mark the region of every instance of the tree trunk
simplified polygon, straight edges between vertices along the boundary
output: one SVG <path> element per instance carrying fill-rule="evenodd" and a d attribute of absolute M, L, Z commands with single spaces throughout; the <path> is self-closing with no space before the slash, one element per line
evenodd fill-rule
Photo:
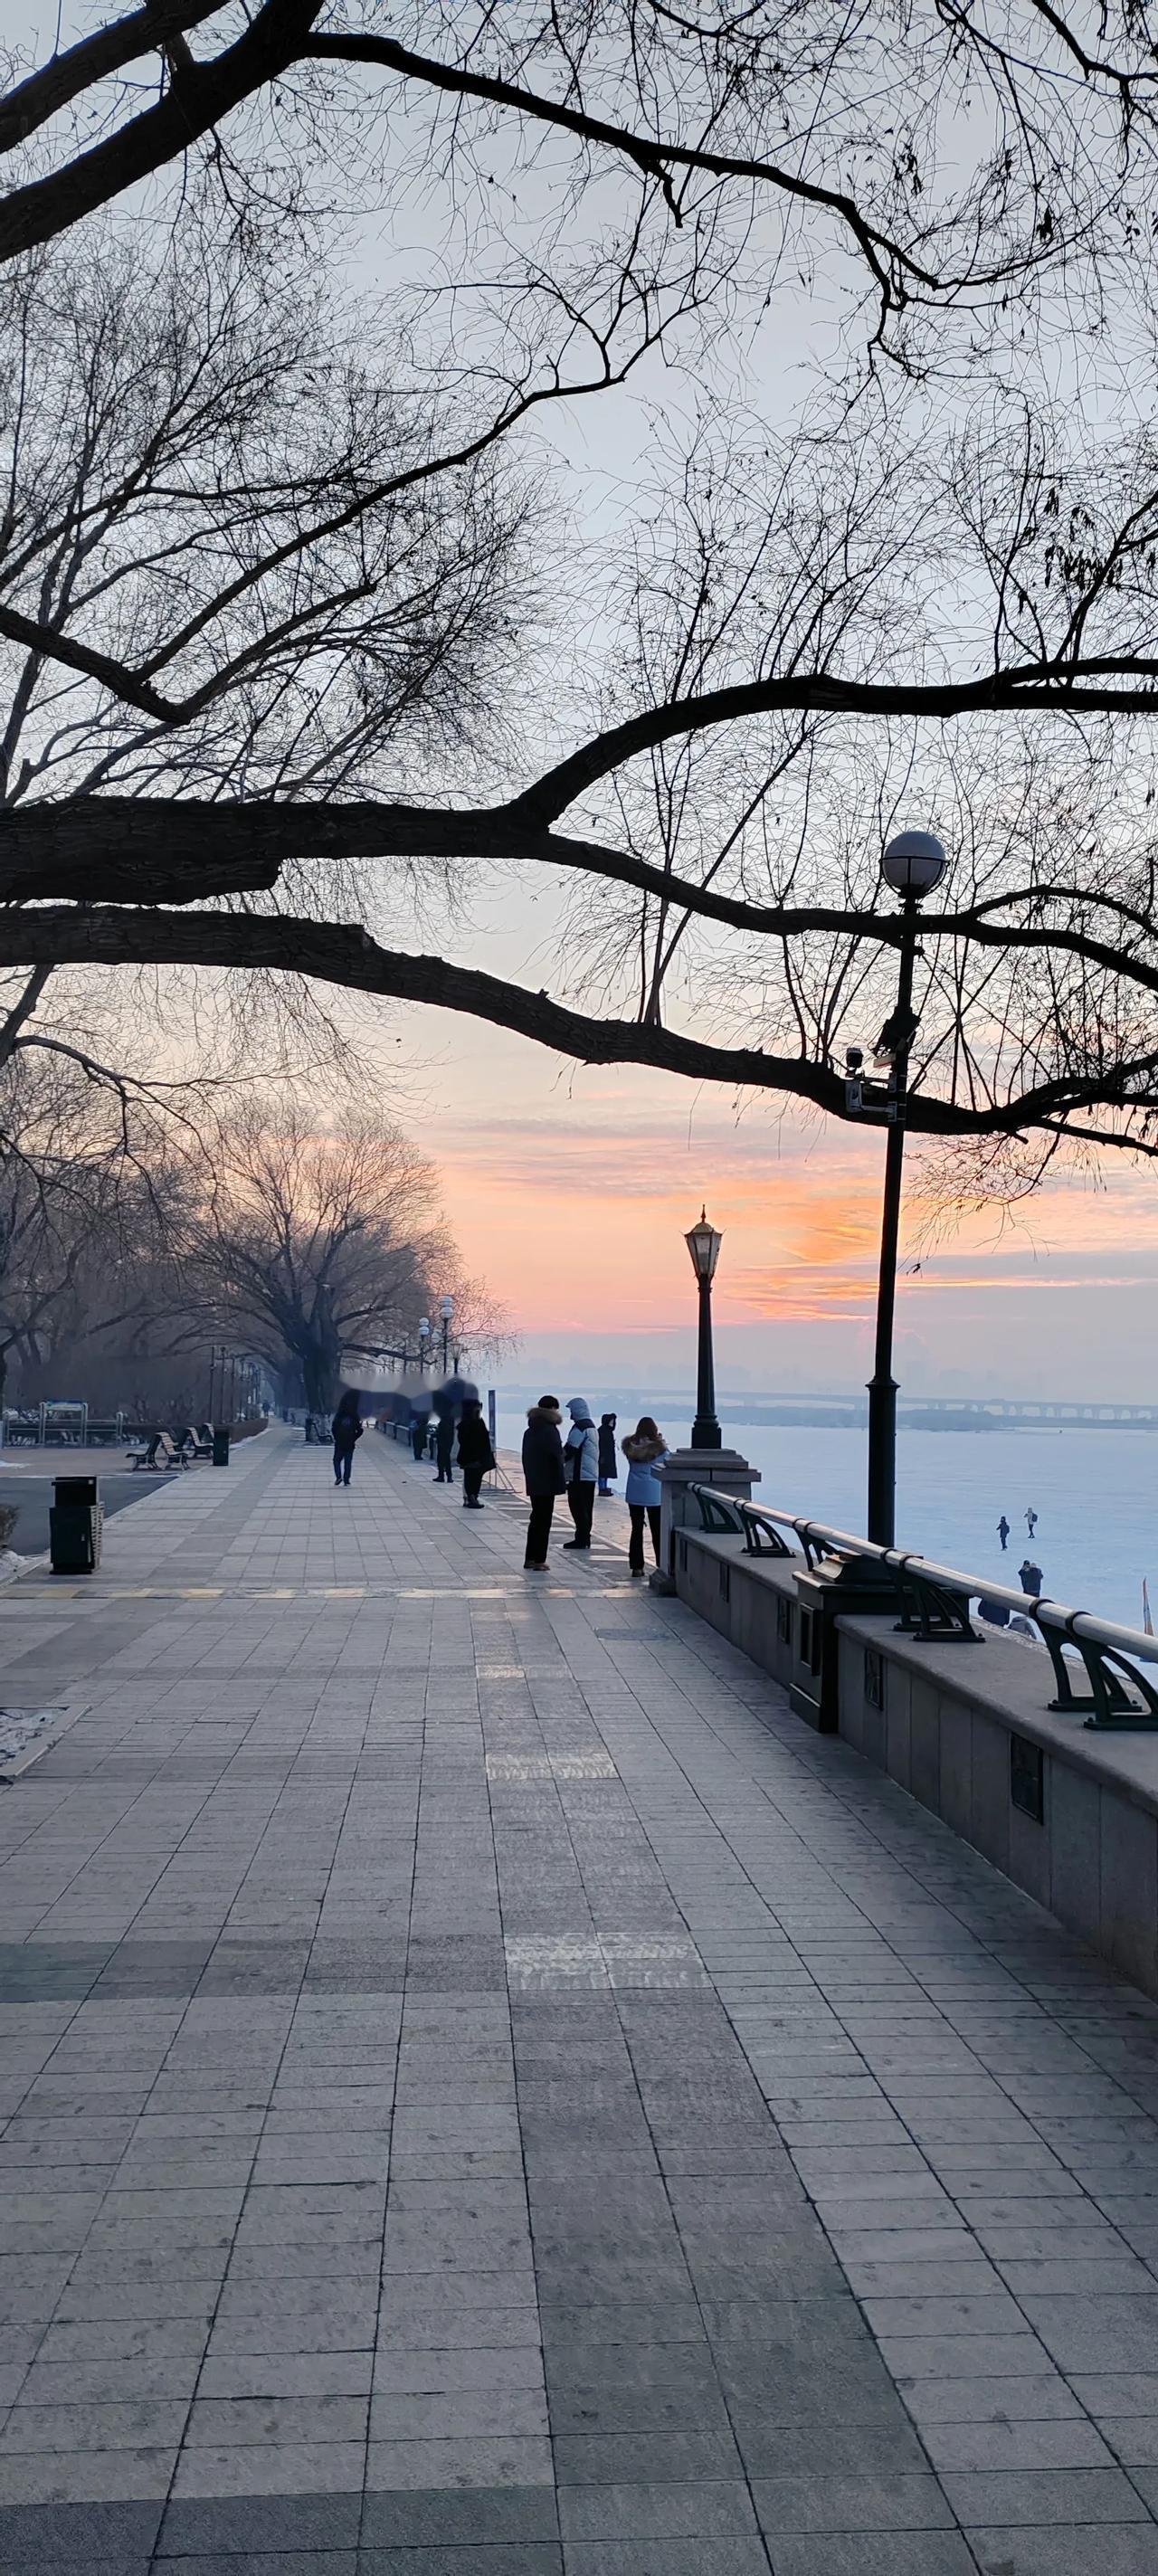
<path fill-rule="evenodd" d="M 337 1397 L 337 1352 L 317 1341 L 309 1346 L 302 1356 L 301 1364 L 307 1408 L 311 1413 L 328 1416 L 335 1408 Z"/>

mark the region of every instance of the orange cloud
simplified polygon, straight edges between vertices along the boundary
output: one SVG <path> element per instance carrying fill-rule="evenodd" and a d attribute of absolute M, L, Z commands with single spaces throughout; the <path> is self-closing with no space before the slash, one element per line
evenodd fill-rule
<path fill-rule="evenodd" d="M 449 1212 L 468 1266 L 483 1272 L 522 1328 L 639 1334 L 685 1327 L 694 1298 L 682 1236 L 704 1199 L 726 1235 L 715 1297 L 718 1319 L 864 1325 L 874 1300 L 884 1140 L 878 1132 L 821 1127 L 762 1103 L 738 1121 L 722 1116 L 716 1095 L 690 1095 L 673 1081 L 647 1086 L 590 1073 L 563 1087 L 527 1086 L 538 1112 L 522 1112 L 509 1095 L 493 1113 L 459 1117 L 441 1150 Z M 1026 1295 L 1043 1287 L 1135 1286 L 1149 1279 L 1148 1256 L 1158 1265 L 1158 1207 L 1149 1173 L 1116 1172 L 1104 1189 L 1064 1175 L 1022 1211 L 967 1213 L 922 1256 L 919 1276 L 909 1275 L 932 1203 L 925 1194 L 920 1148 L 913 1148 L 899 1294 L 914 1320 L 919 1297 L 954 1291 L 973 1302 L 996 1290 Z"/>

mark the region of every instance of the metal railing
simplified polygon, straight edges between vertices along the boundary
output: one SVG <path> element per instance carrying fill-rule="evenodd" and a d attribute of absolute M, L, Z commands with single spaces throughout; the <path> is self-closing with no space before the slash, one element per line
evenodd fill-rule
<path fill-rule="evenodd" d="M 746 1554 L 784 1559 L 796 1555 L 783 1533 L 790 1531 L 797 1537 L 809 1573 L 826 1561 L 871 1570 L 889 1583 L 900 1611 L 896 1629 L 928 1642 L 980 1642 L 969 1611 L 973 1601 L 1006 1609 L 1039 1636 L 1050 1656 L 1056 1688 L 1051 1711 L 1084 1716 L 1089 1728 L 1158 1728 L 1158 1688 L 1138 1667 L 1139 1662 L 1158 1665 L 1158 1638 L 1040 1596 L 1035 1597 L 957 1569 L 944 1567 L 915 1552 L 884 1548 L 868 1539 L 706 1486 L 692 1485 L 686 1489 L 697 1497 L 704 1532 L 743 1537 Z M 1080 1657 L 1089 1689 L 1074 1689 L 1074 1655 Z"/>

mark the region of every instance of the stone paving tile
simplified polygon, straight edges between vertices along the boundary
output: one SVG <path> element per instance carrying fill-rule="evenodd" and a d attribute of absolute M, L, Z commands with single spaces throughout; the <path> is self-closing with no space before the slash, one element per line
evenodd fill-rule
<path fill-rule="evenodd" d="M 499 1499 L 469 1522 L 391 1442 L 364 1442 L 352 1494 L 335 1507 L 325 1459 L 279 1431 L 114 1522 L 93 1584 L 0 1598 L 10 1677 L 84 1678 L 88 1712 L 0 1809 L 0 2164 L 8 2223 L 0 2258 L 0 2576 L 178 2568 L 221 2576 L 769 2576 L 1158 2575 L 1158 2013 L 846 1747 L 801 1728 L 775 1686 L 681 1608 L 627 1586 L 618 1513 L 601 1522 L 591 1560 L 535 1591 L 521 1574 L 522 1512 Z"/>

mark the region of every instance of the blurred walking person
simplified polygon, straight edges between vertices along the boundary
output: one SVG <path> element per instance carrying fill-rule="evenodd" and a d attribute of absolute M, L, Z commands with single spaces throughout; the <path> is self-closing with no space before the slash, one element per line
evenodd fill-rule
<path fill-rule="evenodd" d="M 483 1418 L 481 1404 L 477 1399 L 464 1399 L 458 1437 L 457 1459 L 463 1475 L 463 1507 L 474 1509 L 485 1509 L 480 1499 L 482 1476 L 496 1465 L 488 1428 Z"/>
<path fill-rule="evenodd" d="M 555 1498 L 566 1489 L 558 1401 L 552 1396 L 546 1396 L 528 1410 L 527 1424 L 522 1443 L 522 1459 L 525 1487 L 531 1505 L 524 1562 L 526 1570 L 545 1571 Z"/>
<path fill-rule="evenodd" d="M 453 1484 L 454 1479 L 452 1463 L 456 1424 L 453 1403 L 435 1398 L 436 1414 L 435 1453 L 437 1464 L 436 1482 Z"/>
<path fill-rule="evenodd" d="M 1002 1552 L 1006 1552 L 1010 1533 L 1010 1525 L 1003 1511 L 997 1527 L 997 1533 L 999 1537 Z"/>
<path fill-rule="evenodd" d="M 617 1464 L 615 1434 L 618 1416 L 613 1412 L 605 1412 L 601 1417 L 598 1433 L 598 1492 L 601 1497 L 606 1497 L 617 1476 Z"/>
<path fill-rule="evenodd" d="M 565 1548 L 590 1551 L 593 1511 L 598 1474 L 598 1437 L 593 1417 L 585 1398 L 569 1399 L 567 1409 L 572 1419 L 563 1447 L 567 1496 L 574 1527 L 574 1536 L 564 1543 Z"/>
<path fill-rule="evenodd" d="M 660 1564 L 660 1533 L 662 1490 L 657 1471 L 668 1452 L 664 1438 L 652 1417 L 641 1417 L 634 1434 L 625 1437 L 620 1445 L 629 1466 L 625 1491 L 630 1515 L 629 1567 L 633 1577 L 644 1575 L 644 1523 L 649 1524 L 655 1563 Z"/>
<path fill-rule="evenodd" d="M 332 1421 L 333 1459 L 335 1485 L 349 1488 L 354 1450 L 364 1431 L 360 1415 L 360 1400 L 357 1391 L 351 1389 L 343 1393 Z"/>

